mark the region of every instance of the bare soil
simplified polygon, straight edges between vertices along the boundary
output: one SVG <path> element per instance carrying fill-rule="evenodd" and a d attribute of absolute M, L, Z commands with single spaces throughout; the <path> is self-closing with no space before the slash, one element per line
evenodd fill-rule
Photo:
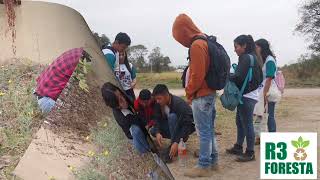
<path fill-rule="evenodd" d="M 320 133 L 320 89 L 287 89 L 284 96 L 281 101 L 276 107 L 276 114 L 277 130 L 280 132 L 315 132 Z M 201 179 L 209 179 L 228 180 L 247 179 L 251 180 L 260 179 L 260 151 L 259 146 L 255 146 L 256 156 L 256 160 L 248 163 L 240 163 L 235 161 L 236 156 L 228 155 L 225 153 L 225 149 L 231 147 L 235 141 L 236 137 L 236 127 L 233 119 L 230 119 L 231 126 L 221 126 L 221 122 L 217 122 L 218 131 L 222 132 L 222 135 L 218 136 L 219 156 L 219 170 L 214 172 L 213 176 L 209 178 L 198 178 Z M 199 147 L 198 142 L 198 137 L 194 134 L 187 143 L 188 152 L 189 152 L 187 168 L 180 168 L 177 161 L 169 165 L 172 172 L 177 180 L 189 179 L 182 175 L 186 169 L 194 166 L 197 162 L 197 158 L 192 157 L 193 152 Z M 318 167 L 320 163 L 320 138 L 318 138 Z M 320 173 L 320 169 L 318 168 L 318 177 Z"/>

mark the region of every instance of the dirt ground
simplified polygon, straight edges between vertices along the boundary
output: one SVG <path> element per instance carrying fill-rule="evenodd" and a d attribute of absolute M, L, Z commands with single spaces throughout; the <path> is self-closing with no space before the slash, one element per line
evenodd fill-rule
<path fill-rule="evenodd" d="M 280 132 L 315 132 L 320 133 L 320 89 L 287 89 L 284 96 L 281 101 L 276 107 L 276 114 L 277 130 Z M 260 179 L 260 151 L 259 146 L 255 146 L 256 154 L 256 161 L 245 163 L 240 163 L 235 161 L 236 156 L 228 155 L 225 153 L 225 149 L 233 145 L 236 138 L 236 127 L 233 119 L 230 119 L 231 127 L 230 129 L 216 129 L 222 133 L 222 135 L 218 136 L 219 156 L 219 170 L 214 172 L 213 176 L 209 178 L 199 178 L 202 179 L 234 180 L 241 179 Z M 189 179 L 183 176 L 185 169 L 192 167 L 197 163 L 197 159 L 192 156 L 193 151 L 198 148 L 198 137 L 194 134 L 187 143 L 188 153 L 189 151 L 187 167 L 183 168 L 179 167 L 178 162 L 176 161 L 168 165 L 177 180 L 184 179 Z M 320 162 L 320 139 L 318 136 L 318 167 Z M 320 169 L 318 168 L 318 177 L 320 173 Z M 216 122 L 218 127 L 220 122 Z"/>

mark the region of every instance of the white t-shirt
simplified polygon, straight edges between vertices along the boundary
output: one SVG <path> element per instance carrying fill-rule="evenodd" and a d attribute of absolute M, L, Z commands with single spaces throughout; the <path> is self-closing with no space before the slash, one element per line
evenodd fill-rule
<path fill-rule="evenodd" d="M 131 74 L 129 70 L 127 68 L 125 64 L 120 64 L 118 68 L 116 66 L 115 70 L 115 74 L 124 90 L 128 90 L 132 88 L 131 86 L 132 80 Z"/>

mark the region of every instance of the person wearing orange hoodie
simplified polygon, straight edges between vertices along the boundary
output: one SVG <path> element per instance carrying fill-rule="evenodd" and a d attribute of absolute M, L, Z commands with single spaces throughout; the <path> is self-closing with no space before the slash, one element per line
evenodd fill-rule
<path fill-rule="evenodd" d="M 206 82 L 205 77 L 209 67 L 210 59 L 207 41 L 200 39 L 194 39 L 199 36 L 206 37 L 205 34 L 200 31 L 190 18 L 185 14 L 180 14 L 175 20 L 173 25 L 172 32 L 174 39 L 190 50 L 190 63 L 189 78 L 185 89 L 188 102 L 192 104 L 193 116 L 197 129 L 199 130 L 200 148 L 198 164 L 194 167 L 186 171 L 183 175 L 190 177 L 209 177 L 213 174 L 211 170 L 217 168 L 218 156 L 217 144 L 214 132 L 214 125 L 216 113 L 215 104 L 215 90 L 209 88 Z"/>

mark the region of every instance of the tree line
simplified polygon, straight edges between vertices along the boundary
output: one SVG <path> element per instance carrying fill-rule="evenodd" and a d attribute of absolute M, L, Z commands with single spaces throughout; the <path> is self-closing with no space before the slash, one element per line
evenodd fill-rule
<path fill-rule="evenodd" d="M 133 45 L 128 48 L 127 53 L 129 62 L 131 62 L 136 68 L 138 72 L 154 72 L 159 73 L 167 71 L 173 71 L 175 68 L 170 65 L 171 63 L 170 57 L 164 55 L 161 51 L 160 47 L 156 47 L 149 51 L 147 47 L 141 44 L 137 44 L 139 45 Z M 93 32 L 93 35 L 99 46 L 100 47 L 101 47 L 106 44 L 110 44 L 111 42 L 109 38 L 104 34 L 100 34 L 96 32 Z"/>

